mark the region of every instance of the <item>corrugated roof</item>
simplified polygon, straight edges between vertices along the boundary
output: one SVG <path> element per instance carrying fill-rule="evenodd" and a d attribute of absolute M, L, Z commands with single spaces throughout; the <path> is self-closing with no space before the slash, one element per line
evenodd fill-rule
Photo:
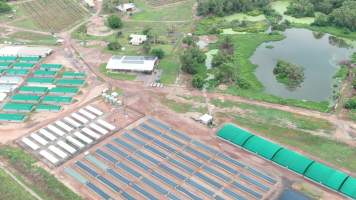
<path fill-rule="evenodd" d="M 19 91 L 26 92 L 40 93 L 44 93 L 48 91 L 48 88 L 46 87 L 36 87 L 26 86 L 22 86 L 19 90 Z"/>
<path fill-rule="evenodd" d="M 34 105 L 33 104 L 19 103 L 6 103 L 3 108 L 5 110 L 13 110 L 32 111 L 34 109 Z"/>
<path fill-rule="evenodd" d="M 44 96 L 43 102 L 49 102 L 54 103 L 52 102 L 61 103 L 71 103 L 73 99 L 72 98 L 72 97 L 55 96 L 54 96 L 46 96 L 45 98 Z"/>
<path fill-rule="evenodd" d="M 40 104 L 36 107 L 36 111 L 57 111 L 61 110 L 61 106 L 59 105 L 52 105 L 44 104 Z"/>
<path fill-rule="evenodd" d="M 53 93 L 76 93 L 80 90 L 78 88 L 70 87 L 57 87 L 50 89 L 50 92 Z"/>
<path fill-rule="evenodd" d="M 217 135 L 237 145 L 242 146 L 249 138 L 253 136 L 254 135 L 232 124 L 226 124 L 218 131 Z"/>
<path fill-rule="evenodd" d="M 6 74 L 9 75 L 18 75 L 22 76 L 21 75 L 23 76 L 28 74 L 29 72 L 29 70 L 25 69 L 8 69 L 7 71 L 6 69 Z"/>
<path fill-rule="evenodd" d="M 81 78 L 85 77 L 85 73 L 77 72 L 64 72 L 63 75 L 63 77 L 74 77 Z"/>
<path fill-rule="evenodd" d="M 58 70 L 62 68 L 63 66 L 60 64 L 41 64 L 40 68 L 43 69 L 57 69 Z"/>
<path fill-rule="evenodd" d="M 330 188 L 335 190 L 339 190 L 345 180 L 348 176 L 348 175 L 340 171 L 334 169 L 319 162 L 314 162 L 307 170 L 304 175 L 309 178 Z"/>
<path fill-rule="evenodd" d="M 306 170 L 314 161 L 300 154 L 295 152 L 288 149 L 282 149 L 273 157 L 273 161 L 279 164 L 280 165 L 285 167 L 295 172 L 300 174 L 304 174 Z"/>
<path fill-rule="evenodd" d="M 55 80 L 54 78 L 30 78 L 26 81 L 29 83 L 42 83 L 49 84 L 53 84 Z"/>
<path fill-rule="evenodd" d="M 4 113 L 0 113 L 0 121 L 23 121 L 25 120 L 27 116 L 23 114 L 12 114 Z"/>
<path fill-rule="evenodd" d="M 276 153 L 283 148 L 279 145 L 271 142 L 267 140 L 257 136 L 255 136 L 248 139 L 243 146 L 245 148 L 252 152 L 256 153 L 261 156 L 267 159 L 271 160 Z"/>
<path fill-rule="evenodd" d="M 58 73 L 55 71 L 40 70 L 39 70 L 37 70 L 34 72 L 34 76 L 54 76 Z"/>
<path fill-rule="evenodd" d="M 56 83 L 56 84 L 61 85 L 83 85 L 85 81 L 86 80 L 78 79 L 59 79 Z"/>
<path fill-rule="evenodd" d="M 354 199 L 356 199 L 356 178 L 350 177 L 348 177 L 348 178 L 344 183 L 340 190 L 340 192 Z"/>
<path fill-rule="evenodd" d="M 15 63 L 14 62 L 13 67 L 20 68 L 30 68 L 34 67 L 35 64 L 31 63 L 19 62 L 20 63 Z"/>
<path fill-rule="evenodd" d="M 14 101 L 34 101 L 38 102 L 40 100 L 40 96 L 32 95 L 16 94 L 14 95 L 10 98 Z"/>
<path fill-rule="evenodd" d="M 19 61 L 28 62 L 36 62 L 40 60 L 40 57 L 36 56 L 30 56 L 28 57 L 21 57 L 20 56 Z"/>
<path fill-rule="evenodd" d="M 0 56 L 0 61 L 14 61 L 18 58 L 16 56 Z"/>
<path fill-rule="evenodd" d="M 11 65 L 13 63 L 9 62 L 0 62 L 0 67 L 7 67 Z"/>

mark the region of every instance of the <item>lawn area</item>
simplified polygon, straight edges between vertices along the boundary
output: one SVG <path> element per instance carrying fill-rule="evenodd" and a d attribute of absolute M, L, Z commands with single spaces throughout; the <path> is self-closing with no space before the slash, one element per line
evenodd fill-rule
<path fill-rule="evenodd" d="M 174 84 L 178 75 L 180 68 L 180 64 L 177 57 L 171 55 L 162 59 L 157 67 L 163 71 L 160 79 L 161 83 L 166 84 Z"/>
<path fill-rule="evenodd" d="M 16 32 L 9 35 L 8 36 L 10 40 L 26 42 L 27 43 L 39 44 L 48 45 L 55 45 L 56 43 L 56 38 L 50 35 L 46 35 L 42 34 L 29 32 L 23 31 L 18 31 L 20 32 Z"/>
<path fill-rule="evenodd" d="M 6 173 L 1 168 L 0 170 L 0 181 L 1 179 L 0 186 L 0 199 L 3 200 L 35 200 L 35 198 L 25 190 L 17 183 Z"/>
<path fill-rule="evenodd" d="M 144 0 L 136 0 L 135 2 L 137 6 L 141 11 L 139 13 L 133 14 L 132 18 L 130 19 L 141 21 L 139 20 L 148 21 L 192 21 L 193 15 L 193 10 L 192 8 L 195 2 L 194 0 L 189 0 L 171 5 L 167 5 L 160 7 L 153 7 L 147 4 L 148 3 Z"/>
<path fill-rule="evenodd" d="M 34 28 L 45 31 L 58 32 L 67 28 L 79 22 L 90 14 L 84 9 L 79 4 L 76 0 L 58 0 L 54 1 L 42 0 L 35 0 L 33 1 L 27 1 L 19 4 L 20 9 L 25 14 L 21 15 L 27 17 L 22 20 L 15 23 L 14 25 L 25 28 Z"/>
<path fill-rule="evenodd" d="M 68 188 L 52 175 L 42 168 L 36 165 L 36 161 L 31 155 L 16 147 L 8 146 L 0 146 L 0 157 L 5 160 L 6 160 L 10 167 L 13 168 L 17 178 L 21 180 L 29 187 L 36 192 L 39 196 L 45 200 L 67 199 L 74 200 L 80 200 L 81 198 L 76 194 Z"/>
<path fill-rule="evenodd" d="M 294 129 L 281 125 L 273 124 L 262 122 L 256 123 L 256 121 L 245 117 L 244 116 L 230 113 L 219 113 L 218 116 L 221 117 L 225 117 L 232 118 L 234 122 L 242 127 L 246 128 L 262 136 L 270 139 L 290 148 L 294 149 L 298 149 L 311 156 L 316 159 L 320 159 L 330 163 L 339 168 L 341 167 L 350 171 L 354 173 L 356 172 L 356 159 L 349 159 L 356 157 L 356 148 L 350 146 L 344 143 L 338 142 L 324 137 L 312 135 L 304 131 Z"/>
<path fill-rule="evenodd" d="M 125 73 L 121 72 L 111 72 L 106 69 L 106 63 L 104 63 L 100 65 L 99 71 L 103 74 L 113 79 L 122 80 L 134 80 L 136 79 L 136 75 L 132 74 Z"/>

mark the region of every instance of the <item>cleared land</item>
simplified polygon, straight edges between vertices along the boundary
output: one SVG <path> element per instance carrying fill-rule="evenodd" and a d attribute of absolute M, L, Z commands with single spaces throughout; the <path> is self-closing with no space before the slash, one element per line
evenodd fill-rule
<path fill-rule="evenodd" d="M 69 27 L 78 22 L 88 15 L 87 11 L 83 9 L 77 1 L 73 0 L 58 0 L 54 1 L 42 0 L 33 0 L 35 1 L 30 1 L 19 4 L 20 8 L 24 11 L 26 17 L 26 21 L 21 22 L 17 22 L 17 26 L 23 26 L 28 27 L 28 24 L 33 22 L 35 24 L 36 28 L 45 31 L 57 32 Z M 29 18 L 32 22 L 28 21 Z"/>

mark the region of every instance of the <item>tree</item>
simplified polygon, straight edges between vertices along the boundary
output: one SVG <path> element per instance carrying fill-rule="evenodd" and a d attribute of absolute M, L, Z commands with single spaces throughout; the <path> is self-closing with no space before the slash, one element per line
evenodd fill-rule
<path fill-rule="evenodd" d="M 203 52 L 199 50 L 200 49 L 194 46 L 187 49 L 186 49 L 180 57 L 181 64 L 182 66 L 182 70 L 187 73 L 192 74 L 196 74 L 199 70 L 200 68 L 205 67 L 204 64 L 205 64 L 206 56 Z"/>
<path fill-rule="evenodd" d="M 237 71 L 234 63 L 225 63 L 221 65 L 220 65 L 218 69 L 218 74 L 217 72 L 216 79 L 221 83 L 231 83 L 236 81 L 237 79 L 237 75 L 236 73 Z"/>
<path fill-rule="evenodd" d="M 230 55 L 232 55 L 233 54 L 235 49 L 232 37 L 230 36 L 224 36 L 224 37 L 220 45 L 220 50 L 224 53 Z"/>
<path fill-rule="evenodd" d="M 356 98 L 354 97 L 352 98 L 347 100 L 344 106 L 345 108 L 350 110 L 355 109 L 356 109 Z"/>
<path fill-rule="evenodd" d="M 330 21 L 341 27 L 345 27 L 351 30 L 351 31 L 355 31 L 356 29 L 356 1 L 348 0 L 349 1 L 345 1 L 340 8 L 335 9 L 330 15 Z"/>
<path fill-rule="evenodd" d="M 301 17 L 313 17 L 314 15 L 314 5 L 309 1 L 311 0 L 295 0 L 297 1 L 293 1 L 287 8 L 287 12 L 286 10 L 285 14 L 291 15 L 294 17 L 300 18 Z"/>
<path fill-rule="evenodd" d="M 149 53 L 151 49 L 151 45 L 149 41 L 147 41 L 143 44 L 142 48 L 144 52 L 144 53 L 148 54 Z"/>
<path fill-rule="evenodd" d="M 165 56 L 165 52 L 161 49 L 160 48 L 156 48 L 151 50 L 151 54 L 159 58 L 160 59 L 161 59 Z"/>
<path fill-rule="evenodd" d="M 112 15 L 108 17 L 107 22 L 108 26 L 113 29 L 117 29 L 122 27 L 123 25 L 121 18 L 116 15 Z"/>
<path fill-rule="evenodd" d="M 285 84 L 288 88 L 292 90 L 295 89 L 301 85 L 301 84 L 304 80 L 304 68 L 300 66 L 281 60 L 278 60 L 277 64 L 273 70 L 273 72 L 279 82 Z"/>
<path fill-rule="evenodd" d="M 187 46 L 192 46 L 194 44 L 194 40 L 192 36 L 188 36 L 184 37 L 182 41 L 183 43 L 189 45 Z"/>
<path fill-rule="evenodd" d="M 203 76 L 199 74 L 197 74 L 193 76 L 192 82 L 192 86 L 196 88 L 201 89 L 203 88 L 205 84 L 205 80 Z"/>
<path fill-rule="evenodd" d="M 313 21 L 313 25 L 320 26 L 325 26 L 329 24 L 329 20 L 328 15 L 327 15 L 323 13 L 316 13 L 314 23 Z"/>
<path fill-rule="evenodd" d="M 10 6 L 7 2 L 3 0 L 3 1 L 0 0 L 0 15 L 2 13 L 6 13 L 11 11 L 11 7 Z"/>
<path fill-rule="evenodd" d="M 122 49 L 120 48 L 122 47 L 120 43 L 116 41 L 108 43 L 108 45 L 107 46 L 109 50 L 114 51 Z"/>

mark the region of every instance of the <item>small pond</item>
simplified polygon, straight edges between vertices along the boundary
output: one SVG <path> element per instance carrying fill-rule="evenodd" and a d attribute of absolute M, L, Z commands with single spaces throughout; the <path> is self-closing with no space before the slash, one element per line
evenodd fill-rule
<path fill-rule="evenodd" d="M 259 81 L 263 84 L 266 93 L 268 93 L 285 98 L 289 98 L 316 101 L 320 101 L 329 100 L 332 95 L 334 81 L 333 77 L 339 68 L 339 62 L 348 59 L 355 49 L 348 47 L 341 41 L 327 34 L 316 34 L 309 30 L 305 29 L 292 28 L 285 31 L 284 33 L 286 37 L 284 40 L 273 42 L 268 42 L 259 46 L 251 58 L 251 62 L 257 65 L 256 74 Z M 273 69 L 279 59 L 302 66 L 304 69 L 305 78 L 303 83 L 297 88 L 291 89 L 280 83 L 276 79 L 273 73 Z"/>
<path fill-rule="evenodd" d="M 278 198 L 278 200 L 309 200 L 311 199 L 304 194 L 300 192 L 294 190 L 290 188 L 286 188 Z"/>

